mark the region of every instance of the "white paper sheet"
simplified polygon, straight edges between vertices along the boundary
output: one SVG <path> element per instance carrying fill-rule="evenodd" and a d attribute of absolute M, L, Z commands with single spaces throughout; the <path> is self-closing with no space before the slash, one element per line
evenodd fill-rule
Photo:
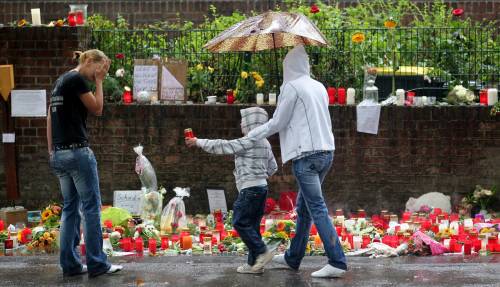
<path fill-rule="evenodd" d="M 227 205 L 224 190 L 222 189 L 207 189 L 207 191 L 209 203 L 210 212 L 212 212 L 216 210 L 217 209 L 221 209 L 222 212 L 227 212 Z"/>
<path fill-rule="evenodd" d="M 365 100 L 358 104 L 356 111 L 357 113 L 357 131 L 360 132 L 372 134 L 378 134 L 379 121 L 381 108 L 381 105 L 372 101 Z"/>
<path fill-rule="evenodd" d="M 12 90 L 11 93 L 12 98 L 11 101 L 11 113 L 12 117 L 47 117 L 47 111 L 46 90 Z"/>

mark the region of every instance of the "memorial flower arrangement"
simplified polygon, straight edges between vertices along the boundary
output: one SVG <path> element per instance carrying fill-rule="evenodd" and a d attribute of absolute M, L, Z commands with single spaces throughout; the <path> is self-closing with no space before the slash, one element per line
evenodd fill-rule
<path fill-rule="evenodd" d="M 210 66 L 199 63 L 194 66 L 188 69 L 189 78 L 188 87 L 190 91 L 191 99 L 202 103 L 205 102 L 206 97 L 208 96 L 214 81 L 214 69 Z"/>
<path fill-rule="evenodd" d="M 50 230 L 50 231 L 46 228 L 42 226 L 38 226 L 32 230 L 33 240 L 27 244 L 27 249 L 30 251 L 44 251 L 48 253 L 52 253 L 56 251 L 57 247 L 57 235 L 58 231 L 55 229 Z"/>
<path fill-rule="evenodd" d="M 45 227 L 50 228 L 56 228 L 60 226 L 61 215 L 62 213 L 62 208 L 60 204 L 54 203 L 49 205 L 43 210 L 41 215 L 42 223 Z"/>
<path fill-rule="evenodd" d="M 263 90 L 265 83 L 265 81 L 261 74 L 255 71 L 251 71 L 249 72 L 245 71 L 241 71 L 240 76 L 237 81 L 236 87 L 234 91 L 236 99 L 241 103 L 246 103 L 252 100 L 252 96 L 255 96 L 255 93 Z"/>

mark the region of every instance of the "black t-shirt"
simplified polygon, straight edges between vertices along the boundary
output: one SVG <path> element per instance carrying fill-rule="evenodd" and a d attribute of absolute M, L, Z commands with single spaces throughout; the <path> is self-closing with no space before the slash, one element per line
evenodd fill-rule
<path fill-rule="evenodd" d="M 85 79 L 76 71 L 69 71 L 59 77 L 56 82 L 50 98 L 51 126 L 52 128 L 52 140 L 54 145 L 63 144 L 83 143 L 88 141 L 86 128 L 87 110 L 83 103 L 80 99 L 80 95 L 84 94 L 90 91 L 89 85 Z"/>

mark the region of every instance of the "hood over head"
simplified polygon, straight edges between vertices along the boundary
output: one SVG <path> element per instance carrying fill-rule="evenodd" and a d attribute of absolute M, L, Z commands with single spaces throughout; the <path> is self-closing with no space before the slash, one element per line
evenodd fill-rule
<path fill-rule="evenodd" d="M 246 134 L 253 129 L 267 122 L 268 120 L 268 113 L 263 108 L 257 107 L 252 107 L 240 110 L 241 118 L 242 116 L 241 123 L 241 127 L 243 134 L 247 135 Z"/>
<path fill-rule="evenodd" d="M 283 84 L 282 86 L 289 82 L 294 80 L 305 75 L 310 76 L 310 69 L 309 58 L 307 53 L 303 45 L 300 45 L 295 47 L 287 53 L 283 62 Z"/>

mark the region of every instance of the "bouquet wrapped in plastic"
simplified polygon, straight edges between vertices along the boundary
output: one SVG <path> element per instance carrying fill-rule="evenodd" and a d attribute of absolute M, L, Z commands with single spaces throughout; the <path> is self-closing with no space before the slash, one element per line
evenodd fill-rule
<path fill-rule="evenodd" d="M 161 192 L 155 190 L 153 191 L 149 191 L 143 187 L 143 192 L 142 205 L 141 203 L 142 208 L 142 212 L 141 217 L 145 223 L 151 224 L 155 224 L 159 223 L 161 213 L 162 209 L 163 196 Z"/>
<path fill-rule="evenodd" d="M 189 197 L 190 193 L 190 188 L 183 188 L 177 187 L 173 189 L 177 196 L 171 199 L 164 209 L 162 213 L 160 227 L 162 234 L 168 234 L 175 233 L 177 229 L 182 228 L 187 226 L 187 223 L 185 211 L 185 205 L 183 201 L 183 197 Z"/>
<path fill-rule="evenodd" d="M 139 176 L 142 186 L 142 187 L 146 188 L 148 192 L 157 190 L 157 180 L 154 168 L 149 161 L 143 154 L 143 146 L 139 145 L 135 147 L 134 146 L 134 150 L 137 154 L 135 169 L 136 172 Z"/>

